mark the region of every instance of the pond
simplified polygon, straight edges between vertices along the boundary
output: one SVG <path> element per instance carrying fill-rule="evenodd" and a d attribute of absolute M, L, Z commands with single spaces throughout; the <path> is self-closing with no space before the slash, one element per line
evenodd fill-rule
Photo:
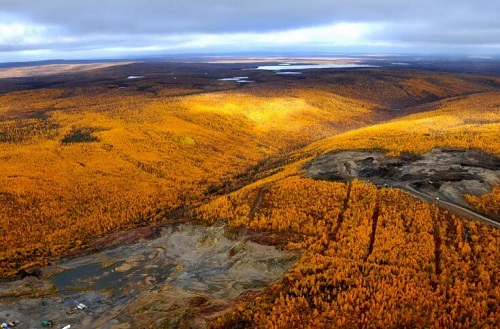
<path fill-rule="evenodd" d="M 374 65 L 360 64 L 300 64 L 296 65 L 269 65 L 259 66 L 255 69 L 260 70 L 279 71 L 284 70 L 296 70 L 319 69 L 343 68 L 366 68 L 379 67 Z"/>
<path fill-rule="evenodd" d="M 296 262 L 296 254 L 252 242 L 244 235 L 234 240 L 226 238 L 226 228 L 221 225 L 209 227 L 192 225 L 178 225 L 164 228 L 159 237 L 133 244 L 110 248 L 88 255 L 60 262 L 42 269 L 41 278 L 27 277 L 22 280 L 2 283 L 0 290 L 0 319 L 10 320 L 22 320 L 22 327 L 38 327 L 41 320 L 52 320 L 57 328 L 68 324 L 80 328 L 107 328 L 112 318 L 116 326 L 134 322 L 124 311 L 140 312 L 145 303 L 152 304 L 151 295 L 159 305 L 172 302 L 176 297 L 186 301 L 203 298 L 205 306 L 222 301 L 229 301 L 250 290 L 258 290 L 278 280 Z M 134 302 L 138 307 L 130 307 Z M 79 308 L 80 303 L 86 306 Z"/>
<path fill-rule="evenodd" d="M 217 80 L 222 81 L 232 81 L 240 83 L 249 83 L 254 81 L 248 80 L 250 78 L 247 76 L 240 76 L 242 77 L 238 77 L 222 78 Z"/>

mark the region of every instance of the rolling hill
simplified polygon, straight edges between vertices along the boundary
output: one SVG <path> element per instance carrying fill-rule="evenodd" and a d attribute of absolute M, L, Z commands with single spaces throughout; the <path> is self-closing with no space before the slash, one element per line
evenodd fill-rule
<path fill-rule="evenodd" d="M 55 258 L 89 252 L 99 238 L 137 227 L 156 227 L 175 222 L 194 222 L 209 225 L 221 221 L 235 231 L 253 232 L 256 240 L 299 253 L 299 260 L 281 281 L 239 304 L 221 316 L 207 316 L 215 327 L 303 328 L 308 327 L 496 327 L 500 322 L 500 257 L 500 230 L 417 198 L 407 191 L 362 180 L 336 181 L 306 178 L 307 165 L 317 157 L 334 152 L 357 150 L 382 153 L 390 157 L 416 157 L 433 150 L 472 150 L 484 152 L 496 164 L 500 155 L 500 79 L 493 76 L 400 68 L 376 68 L 349 70 L 317 70 L 288 76 L 258 71 L 245 71 L 255 83 L 241 84 L 217 79 L 239 75 L 251 64 L 175 64 L 175 77 L 169 64 L 138 63 L 43 77 L 0 79 L 0 85 L 10 86 L 0 95 L 0 274 L 4 279 L 29 274 Z M 499 182 L 485 194 L 462 196 L 476 212 L 497 220 L 500 206 Z M 157 325 L 159 319 L 145 319 L 144 326 Z M 126 79 L 136 75 L 144 78 Z"/>

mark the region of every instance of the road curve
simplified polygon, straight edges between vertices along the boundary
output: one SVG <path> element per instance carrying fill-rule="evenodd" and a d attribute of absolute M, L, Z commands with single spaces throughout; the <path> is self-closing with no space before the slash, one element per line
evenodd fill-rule
<path fill-rule="evenodd" d="M 418 191 L 406 184 L 396 184 L 392 186 L 398 188 L 405 190 L 409 192 L 413 195 L 424 201 L 429 202 L 435 203 L 457 214 L 462 215 L 469 218 L 480 221 L 500 229 L 500 223 L 490 219 L 482 215 L 472 211 L 468 209 L 446 201 L 438 199 Z"/>

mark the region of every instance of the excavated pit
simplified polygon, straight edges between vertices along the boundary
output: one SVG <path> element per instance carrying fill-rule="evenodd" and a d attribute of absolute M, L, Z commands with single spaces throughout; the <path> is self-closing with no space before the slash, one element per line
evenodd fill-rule
<path fill-rule="evenodd" d="M 257 244 L 242 236 L 235 240 L 225 237 L 226 228 L 220 225 L 209 227 L 189 225 L 166 227 L 159 238 L 130 245 L 111 248 L 92 254 L 42 268 L 40 277 L 31 276 L 18 281 L 2 283 L 0 290 L 0 321 L 20 321 L 23 328 L 40 327 L 42 320 L 52 320 L 55 327 L 71 326 L 77 328 L 128 328 L 149 326 L 162 327 L 168 322 L 172 326 L 188 325 L 189 327 L 204 328 L 209 317 L 232 307 L 234 299 L 249 293 L 253 293 L 279 280 L 295 263 L 297 255 L 269 246 Z M 77 308 L 80 303 L 86 307 Z"/>
<path fill-rule="evenodd" d="M 481 151 L 473 150 L 456 150 L 434 149 L 420 156 L 412 155 L 403 155 L 399 157 L 389 157 L 382 152 L 370 151 L 336 151 L 319 156 L 305 165 L 306 176 L 316 179 L 339 181 L 348 181 L 356 178 L 370 181 L 380 186 L 387 186 L 413 189 L 440 200 L 446 200 L 466 208 L 472 209 L 464 199 L 464 195 L 468 194 L 477 196 L 491 192 L 494 185 L 500 183 L 500 159 Z"/>

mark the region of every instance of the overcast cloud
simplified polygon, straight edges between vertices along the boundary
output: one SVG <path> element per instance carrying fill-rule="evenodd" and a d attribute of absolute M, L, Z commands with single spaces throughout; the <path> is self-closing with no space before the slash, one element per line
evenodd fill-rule
<path fill-rule="evenodd" d="M 355 52 L 454 52 L 468 54 L 500 54 L 500 0 L 494 0 L 377 0 L 166 0 L 0 0 L 0 61 L 30 60 L 34 59 L 106 57 L 149 54 L 256 51 L 317 51 L 334 53 Z"/>

